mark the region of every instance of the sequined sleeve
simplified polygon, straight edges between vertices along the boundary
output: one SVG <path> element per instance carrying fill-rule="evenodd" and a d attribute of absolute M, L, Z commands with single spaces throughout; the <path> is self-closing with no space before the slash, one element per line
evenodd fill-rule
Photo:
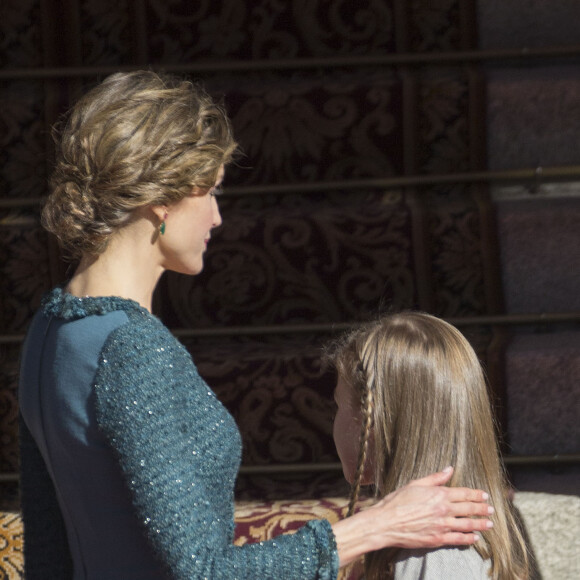
<path fill-rule="evenodd" d="M 97 417 L 100 425 L 117 456 L 132 497 L 133 505 L 153 548 L 167 567 L 172 578 L 188 580 L 206 578 L 214 580 L 299 578 L 325 580 L 337 578 L 338 558 L 334 536 L 330 524 L 324 520 L 310 522 L 295 534 L 280 536 L 272 541 L 238 547 L 233 545 L 233 490 L 241 455 L 240 436 L 234 421 L 199 375 L 188 353 L 156 319 L 135 314 L 128 323 L 111 334 L 102 352 L 95 384 Z"/>

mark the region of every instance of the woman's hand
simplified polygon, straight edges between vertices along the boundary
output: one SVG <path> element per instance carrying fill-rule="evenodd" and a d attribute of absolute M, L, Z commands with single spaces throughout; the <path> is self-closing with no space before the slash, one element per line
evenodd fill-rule
<path fill-rule="evenodd" d="M 464 488 L 442 487 L 452 476 L 452 468 L 412 482 L 404 487 L 390 494 L 371 507 L 333 525 L 336 538 L 341 566 L 347 564 L 367 552 L 386 547 L 421 548 L 438 547 L 444 545 L 468 545 L 474 543 L 479 537 L 473 532 L 489 529 L 493 524 L 487 519 L 475 519 L 471 516 L 487 516 L 493 513 L 493 508 L 486 503 L 488 498 L 486 492 Z"/>

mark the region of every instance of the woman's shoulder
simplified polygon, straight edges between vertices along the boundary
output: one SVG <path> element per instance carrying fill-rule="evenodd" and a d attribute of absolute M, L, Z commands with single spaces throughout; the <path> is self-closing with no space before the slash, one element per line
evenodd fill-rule
<path fill-rule="evenodd" d="M 121 360 L 130 357 L 132 361 L 142 353 L 180 351 L 180 344 L 166 326 L 155 316 L 135 301 L 117 296 L 93 296 L 79 297 L 69 294 L 61 287 L 56 287 L 44 296 L 40 312 L 46 321 L 54 320 L 59 322 L 59 336 L 71 336 L 77 342 L 79 335 L 84 341 L 92 339 L 97 342 L 101 357 L 116 358 Z"/>
<path fill-rule="evenodd" d="M 157 317 L 153 315 L 136 301 L 118 296 L 89 296 L 79 297 L 69 294 L 61 287 L 56 287 L 43 297 L 40 312 L 44 317 L 57 320 L 63 323 L 81 321 L 85 321 L 85 325 L 95 329 L 101 326 L 109 326 L 106 321 L 113 318 L 124 323 L 117 322 L 116 327 L 126 327 L 125 331 L 130 333 L 132 328 L 135 333 L 146 331 L 142 336 L 144 340 L 149 334 L 167 336 L 170 332 Z"/>
<path fill-rule="evenodd" d="M 395 562 L 395 580 L 413 579 L 420 580 L 433 580 L 443 578 L 447 580 L 480 580 L 487 579 L 490 565 L 489 560 L 484 560 L 473 547 L 450 547 L 435 549 L 401 550 Z"/>
<path fill-rule="evenodd" d="M 109 313 L 120 311 L 139 313 L 143 315 L 148 314 L 148 311 L 139 305 L 136 301 L 118 296 L 90 296 L 78 297 L 66 292 L 62 286 L 57 286 L 43 296 L 41 306 L 41 310 L 44 315 L 48 317 L 52 317 L 66 321 L 72 321 L 92 316 L 105 315 Z"/>

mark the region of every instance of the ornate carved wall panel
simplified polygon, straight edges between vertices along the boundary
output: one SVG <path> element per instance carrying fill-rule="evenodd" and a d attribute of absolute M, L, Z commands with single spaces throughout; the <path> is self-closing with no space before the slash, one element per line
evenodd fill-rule
<path fill-rule="evenodd" d="M 390 64 L 325 66 L 307 59 L 429 53 L 475 48 L 474 0 L 374 0 L 214 1 L 206 0 L 24 0 L 4 2 L 0 22 L 0 66 L 11 73 L 0 77 L 0 332 L 8 338 L 0 346 L 0 471 L 16 471 L 16 386 L 18 340 L 45 290 L 65 277 L 66 266 L 38 224 L 38 200 L 44 196 L 53 153 L 49 128 L 83 91 L 112 69 L 136 66 L 173 69 L 205 83 L 211 92 L 224 99 L 244 155 L 227 173 L 225 190 L 243 186 L 248 194 L 225 196 L 220 200 L 225 225 L 213 235 L 204 272 L 196 278 L 165 275 L 156 298 L 156 310 L 171 327 L 184 328 L 356 322 L 390 309 L 417 307 L 446 316 L 484 314 L 494 310 L 484 287 L 493 284 L 484 253 L 486 224 L 481 215 L 486 196 L 464 184 L 451 186 L 349 187 L 351 180 L 454 173 L 477 169 L 485 162 L 479 153 L 483 136 L 478 115 L 478 72 L 461 66 Z M 332 377 L 319 370 L 318 356 L 324 337 L 287 338 L 282 329 L 278 338 L 203 340 L 187 341 L 203 374 L 241 423 L 247 463 L 331 461 L 335 459 L 330 433 Z M 244 62 L 301 59 L 295 66 L 243 70 Z M 253 195 L 250 188 L 296 184 L 296 192 Z M 306 192 L 300 187 L 334 180 L 342 185 L 324 191 Z M 216 71 L 188 73 L 186 67 L 213 62 Z M 474 335 L 483 354 L 488 336 Z M 242 488 L 259 484 L 245 479 Z"/>
<path fill-rule="evenodd" d="M 236 76 L 223 80 L 210 80 L 208 85 L 216 94 L 223 94 L 244 154 L 239 169 L 231 168 L 227 177 L 237 184 L 280 183 L 392 175 L 402 173 L 401 153 L 402 129 L 400 117 L 401 105 L 401 84 L 394 69 L 374 69 L 365 67 L 360 70 L 347 70 L 275 73 L 269 72 L 243 79 Z"/>
<path fill-rule="evenodd" d="M 203 273 L 195 279 L 168 273 L 166 283 L 177 326 L 235 325 L 323 322 L 339 322 L 365 319 L 380 308 L 411 307 L 414 301 L 414 289 L 409 237 L 409 212 L 400 193 L 394 192 L 377 193 L 345 192 L 320 197 L 315 201 L 312 197 L 290 196 L 257 199 L 247 203 L 243 198 L 224 205 L 225 226 L 214 235 Z"/>

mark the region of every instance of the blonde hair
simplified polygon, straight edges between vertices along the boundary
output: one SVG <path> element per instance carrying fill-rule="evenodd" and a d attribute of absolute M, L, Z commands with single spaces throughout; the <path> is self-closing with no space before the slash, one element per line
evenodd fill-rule
<path fill-rule="evenodd" d="M 55 235 L 70 258 L 79 258 L 83 253 L 98 254 L 104 251 L 112 234 L 130 220 L 135 209 L 150 205 L 163 205 L 177 202 L 188 194 L 204 192 L 213 186 L 221 166 L 230 162 L 237 147 L 226 114 L 201 87 L 182 79 L 149 71 L 113 74 L 82 97 L 53 131 L 57 147 L 55 168 L 50 181 L 51 192 L 43 210 L 42 225 Z"/>
<path fill-rule="evenodd" d="M 484 559 L 491 558 L 491 579 L 511 578 L 523 580 L 529 576 L 527 548 L 507 499 L 507 486 L 498 448 L 488 393 L 481 365 L 470 344 L 457 329 L 436 317 L 416 312 L 402 312 L 368 324 L 349 334 L 336 345 L 330 355 L 339 375 L 351 388 L 362 417 L 359 456 L 351 494 L 350 515 L 358 498 L 363 471 L 368 474 L 370 466 L 376 495 L 382 497 L 413 480 L 454 465 L 454 473 L 449 485 L 485 489 L 495 510 L 493 517 L 494 527 L 482 533 L 483 540 L 474 546 Z M 386 549 L 365 556 L 365 579 L 386 578 L 398 550 Z"/>

